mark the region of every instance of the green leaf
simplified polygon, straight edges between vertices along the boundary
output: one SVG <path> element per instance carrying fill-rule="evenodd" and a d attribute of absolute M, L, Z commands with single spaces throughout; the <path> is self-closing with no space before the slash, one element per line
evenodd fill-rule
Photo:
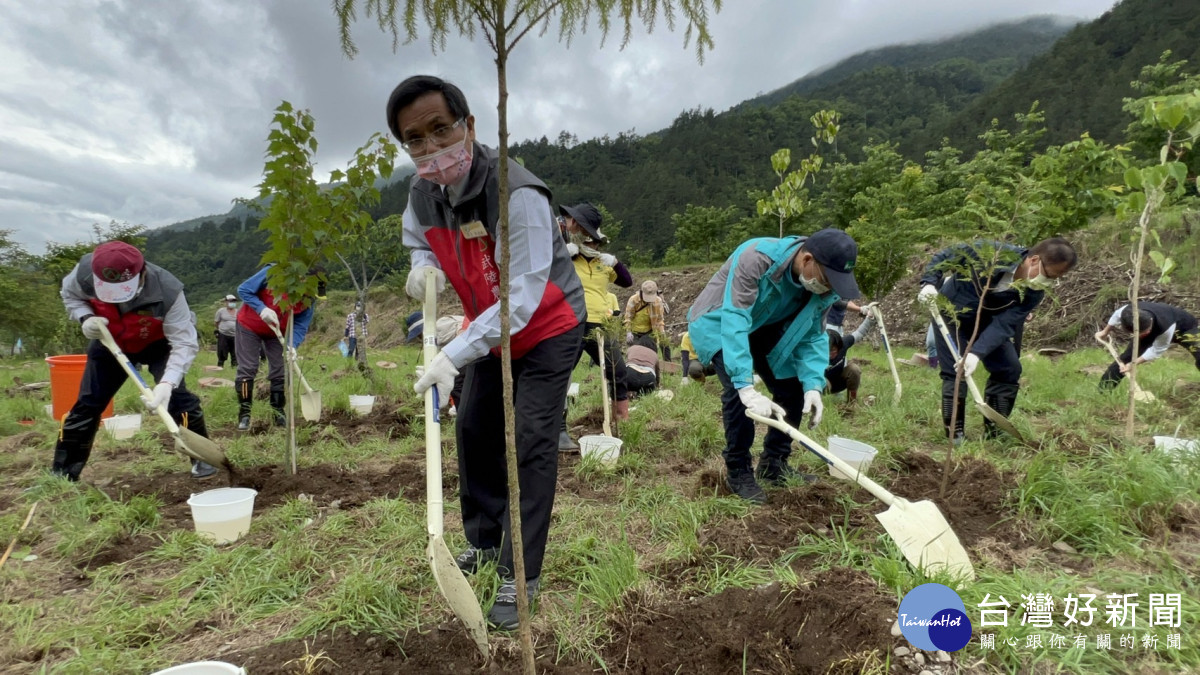
<path fill-rule="evenodd" d="M 1138 190 L 1143 189 L 1143 184 L 1141 171 L 1138 168 L 1132 167 L 1125 171 L 1124 178 L 1126 185 L 1133 189 Z"/>

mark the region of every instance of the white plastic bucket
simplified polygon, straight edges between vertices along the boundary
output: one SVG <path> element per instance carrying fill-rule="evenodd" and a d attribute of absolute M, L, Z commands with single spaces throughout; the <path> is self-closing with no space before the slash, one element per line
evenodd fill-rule
<path fill-rule="evenodd" d="M 220 488 L 191 495 L 187 502 L 191 509 L 196 533 L 214 540 L 217 545 L 235 541 L 249 530 L 256 491 L 249 488 Z"/>
<path fill-rule="evenodd" d="M 368 414 L 372 411 L 375 398 L 373 395 L 349 395 L 349 404 L 352 410 L 359 414 Z"/>
<path fill-rule="evenodd" d="M 830 435 L 827 440 L 827 449 L 834 455 L 862 473 L 866 471 L 878 452 L 875 448 L 867 444 L 850 439 Z M 854 480 L 854 476 L 847 475 L 837 469 L 831 464 L 829 468 L 831 476 L 848 480 Z"/>
<path fill-rule="evenodd" d="M 185 664 L 158 671 L 151 675 L 246 675 L 246 671 L 242 668 L 225 662 L 205 661 Z"/>
<path fill-rule="evenodd" d="M 582 458 L 594 458 L 605 464 L 613 464 L 618 460 L 623 441 L 618 438 L 602 435 L 588 435 L 578 438 Z"/>
<path fill-rule="evenodd" d="M 1173 455 L 1193 454 L 1200 453 L 1200 440 L 1180 438 L 1173 436 L 1154 436 L 1155 448 Z"/>
<path fill-rule="evenodd" d="M 53 411 L 53 404 L 45 404 L 44 408 L 46 415 L 51 419 L 55 419 Z"/>
<path fill-rule="evenodd" d="M 129 415 L 118 415 L 108 418 L 102 420 L 105 429 L 111 437 L 117 440 L 123 440 L 133 437 L 140 428 L 142 421 L 142 414 L 131 414 Z"/>

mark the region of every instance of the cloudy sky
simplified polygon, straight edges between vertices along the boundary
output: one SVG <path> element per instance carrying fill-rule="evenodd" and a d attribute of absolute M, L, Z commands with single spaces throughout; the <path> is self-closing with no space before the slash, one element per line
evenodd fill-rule
<path fill-rule="evenodd" d="M 496 143 L 496 84 L 491 52 L 483 42 L 454 39 L 436 56 L 423 41 L 392 50 L 390 38 L 361 16 L 354 32 L 361 53 L 352 61 L 342 55 L 330 0 L 189 0 L 185 2 L 139 2 L 135 0 L 67 0 L 47 3 L 0 2 L 0 225 L 32 252 L 41 253 L 47 241 L 68 242 L 89 238 L 91 225 L 115 220 L 155 227 L 195 217 L 227 212 L 233 198 L 251 196 L 261 175 L 266 136 L 273 108 L 285 99 L 314 113 L 320 147 L 318 172 L 322 181 L 375 131 L 386 131 L 382 110 L 392 87 L 407 75 L 430 72 L 455 81 L 468 94 L 482 142 Z M 668 126 L 680 111 L 699 106 L 720 110 L 787 83 L 817 68 L 871 47 L 931 39 L 1034 14 L 1055 14 L 1091 19 L 1110 9 L 1115 0 L 728 0 L 710 25 L 717 46 L 702 67 L 684 46 L 682 30 L 637 31 L 623 52 L 616 35 L 601 48 L 598 30 L 576 37 L 569 48 L 553 35 L 527 37 L 512 56 L 509 71 L 509 120 L 513 140 L 555 135 L 566 128 L 582 139 L 629 130 L 643 134 Z"/>

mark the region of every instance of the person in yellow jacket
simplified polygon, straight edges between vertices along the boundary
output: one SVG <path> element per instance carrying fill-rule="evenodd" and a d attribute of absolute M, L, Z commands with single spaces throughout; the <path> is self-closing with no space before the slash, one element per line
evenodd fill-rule
<path fill-rule="evenodd" d="M 625 288 L 633 286 L 632 277 L 624 264 L 611 254 L 597 250 L 609 242 L 600 231 L 602 217 L 598 209 L 590 203 L 585 202 L 572 206 L 560 206 L 560 222 L 575 269 L 583 287 L 587 312 L 583 349 L 595 363 L 599 363 L 599 347 L 595 330 L 601 329 L 606 318 L 611 315 L 611 307 L 609 285 L 613 284 Z M 629 406 L 626 379 L 626 366 L 617 339 L 605 341 L 605 373 L 613 406 L 614 417 L 619 420 L 627 419 Z M 560 450 L 571 450 L 579 448 L 568 436 L 565 420 L 560 435 Z"/>

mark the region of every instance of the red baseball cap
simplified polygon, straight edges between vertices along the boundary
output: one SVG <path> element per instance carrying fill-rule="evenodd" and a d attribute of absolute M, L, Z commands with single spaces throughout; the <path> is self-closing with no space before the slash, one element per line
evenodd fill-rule
<path fill-rule="evenodd" d="M 121 241 L 111 241 L 100 245 L 94 250 L 91 263 L 96 297 L 106 303 L 117 304 L 129 301 L 135 297 L 140 287 L 140 275 L 144 268 L 144 257 L 136 247 Z"/>

